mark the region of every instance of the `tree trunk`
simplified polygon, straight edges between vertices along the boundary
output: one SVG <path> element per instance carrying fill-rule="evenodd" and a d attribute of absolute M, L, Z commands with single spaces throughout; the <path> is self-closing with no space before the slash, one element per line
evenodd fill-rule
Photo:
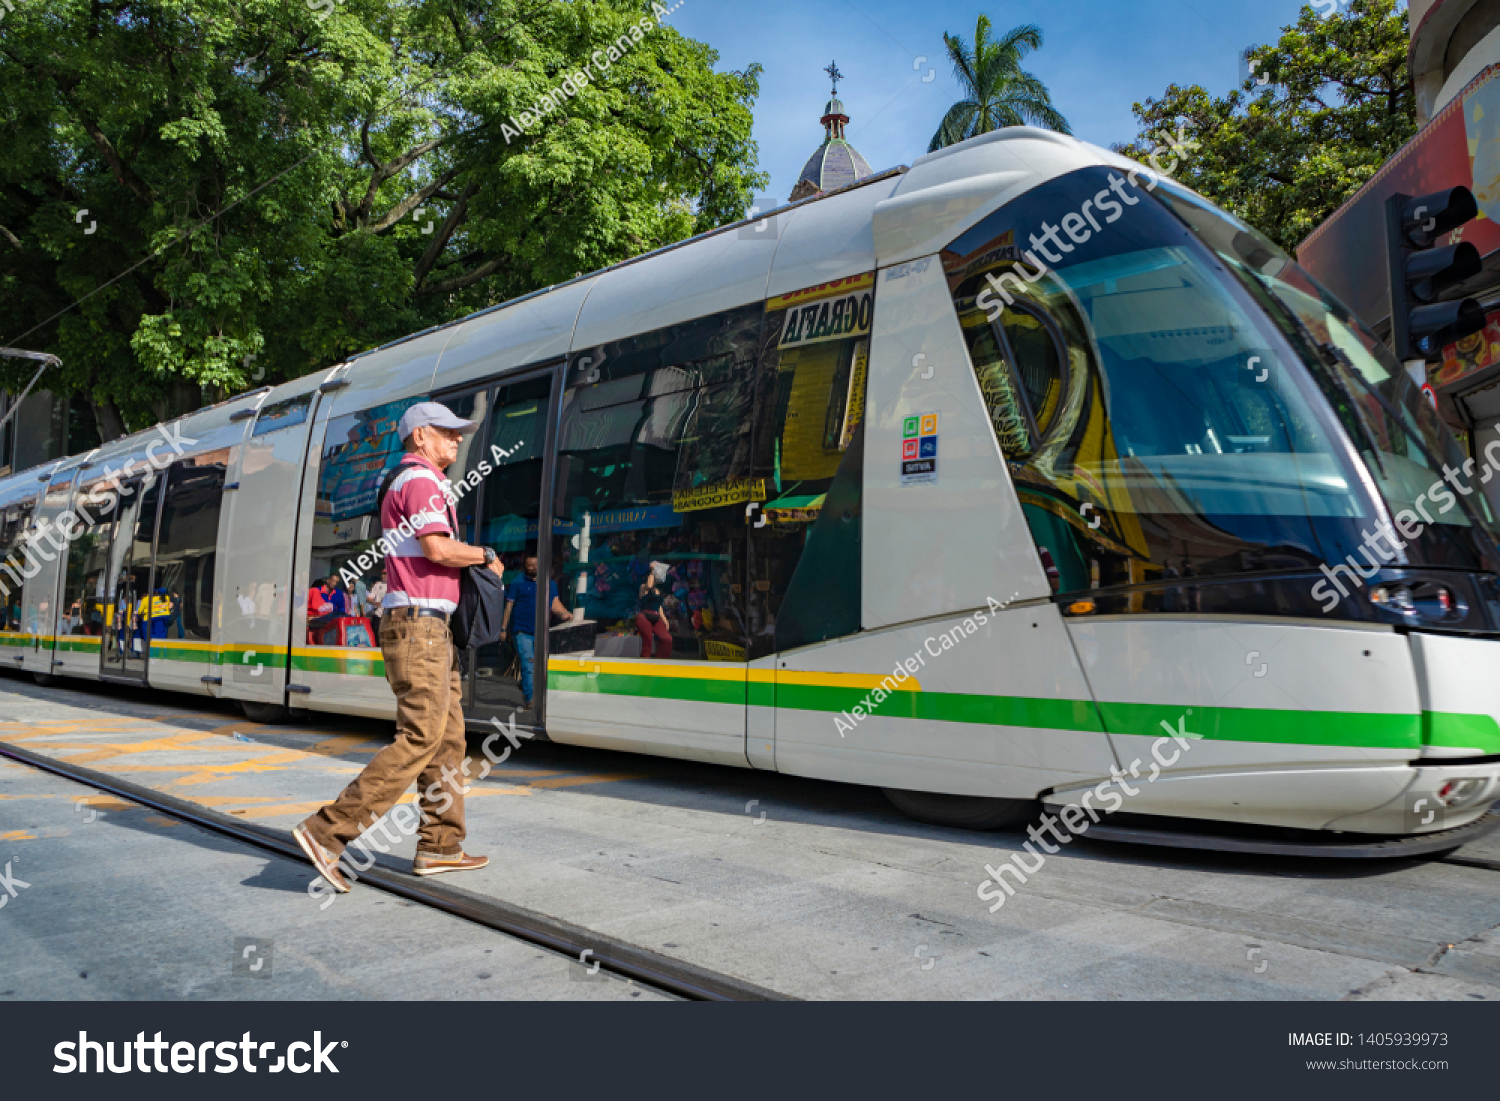
<path fill-rule="evenodd" d="M 126 431 L 121 415 L 112 401 L 108 399 L 99 400 L 89 397 L 88 401 L 95 417 L 101 445 L 126 435 Z"/>

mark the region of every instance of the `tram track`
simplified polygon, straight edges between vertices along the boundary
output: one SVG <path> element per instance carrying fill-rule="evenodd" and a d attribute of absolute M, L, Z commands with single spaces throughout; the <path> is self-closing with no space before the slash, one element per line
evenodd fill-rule
<path fill-rule="evenodd" d="M 1444 857 L 1434 862 L 1496 871 L 1500 871 L 1500 859 L 1462 855 L 1455 854 Z"/>
<path fill-rule="evenodd" d="M 603 970 L 670 996 L 693 1001 L 739 1001 L 794 1000 L 790 996 L 635 945 L 511 903 L 397 872 L 376 863 L 358 875 L 361 883 L 560 954 L 579 967 L 583 958 Z M 310 867 L 290 833 L 251 824 L 180 798 L 0 741 L 0 756 L 130 802 Z"/>

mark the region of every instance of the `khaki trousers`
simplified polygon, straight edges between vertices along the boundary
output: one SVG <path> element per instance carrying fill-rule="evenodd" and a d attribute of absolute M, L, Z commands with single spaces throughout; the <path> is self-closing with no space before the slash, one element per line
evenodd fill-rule
<path fill-rule="evenodd" d="M 304 822 L 304 829 L 323 846 L 337 854 L 392 807 L 416 780 L 417 805 L 422 814 L 417 850 L 446 855 L 457 854 L 466 835 L 462 789 L 468 782 L 460 770 L 466 748 L 458 657 L 445 619 L 386 614 L 382 618 L 381 643 L 386 675 L 398 701 L 396 741 L 382 748 L 333 803 L 325 806 Z"/>

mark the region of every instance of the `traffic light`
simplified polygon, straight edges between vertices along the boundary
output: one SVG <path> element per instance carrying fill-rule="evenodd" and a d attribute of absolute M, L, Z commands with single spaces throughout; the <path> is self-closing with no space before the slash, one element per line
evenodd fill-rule
<path fill-rule="evenodd" d="M 1399 193 L 1391 196 L 1386 203 L 1391 310 L 1391 344 L 1402 361 L 1435 356 L 1444 345 L 1481 330 L 1485 324 L 1484 309 L 1472 298 L 1441 300 L 1445 294 L 1482 270 L 1481 258 L 1475 246 L 1467 242 L 1434 248 L 1434 240 L 1477 216 L 1478 208 L 1470 189 L 1463 186 L 1415 197 Z"/>

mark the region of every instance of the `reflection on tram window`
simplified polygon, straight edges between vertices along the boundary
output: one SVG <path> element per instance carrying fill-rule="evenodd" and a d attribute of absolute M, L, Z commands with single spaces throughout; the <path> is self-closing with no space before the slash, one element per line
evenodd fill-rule
<path fill-rule="evenodd" d="M 312 397 L 312 392 L 268 405 L 259 411 L 252 434 L 255 438 L 280 429 L 288 428 L 305 422 L 309 414 Z"/>
<path fill-rule="evenodd" d="M 575 627 L 554 629 L 553 653 L 592 649 L 599 655 L 726 661 L 746 661 L 748 640 L 742 615 L 746 503 L 765 500 L 766 486 L 751 482 L 750 436 L 757 306 L 670 328 L 576 355 L 569 369 L 570 380 L 597 380 L 571 389 L 563 399 L 552 541 L 552 574 Z"/>
<path fill-rule="evenodd" d="M 27 552 L 25 538 L 36 503 L 35 498 L 6 505 L 0 516 L 0 589 L 4 594 L 0 599 L 0 630 L 15 632 L 23 630 L 21 599 L 25 578 L 36 573 L 40 565 Z"/>
<path fill-rule="evenodd" d="M 153 603 L 149 610 L 149 631 L 152 638 L 210 641 L 212 627 L 214 566 L 228 452 L 227 448 L 175 463 L 168 473 L 168 488 L 161 512 L 156 551 Z"/>
<path fill-rule="evenodd" d="M 1124 189 L 1133 201 L 1111 219 L 1110 170 L 1083 169 L 1037 188 L 992 214 L 941 254 L 979 385 L 1037 546 L 1060 592 L 1247 571 L 1315 568 L 1353 552 L 1375 512 L 1339 442 L 1340 431 L 1319 390 L 1264 312 L 1175 218 L 1141 188 Z M 1080 235 L 1051 265 L 1025 261 L 1026 241 L 1063 212 L 1080 210 L 1098 204 L 1100 228 Z"/>
<path fill-rule="evenodd" d="M 873 275 L 863 275 L 769 301 L 758 371 L 753 481 L 765 493 L 752 528 L 748 611 L 751 658 L 859 630 L 860 557 L 859 550 L 862 432 L 874 290 Z"/>
<path fill-rule="evenodd" d="M 378 564 L 359 565 L 360 557 L 371 551 L 382 535 L 377 498 L 387 472 L 400 463 L 404 453 L 397 431 L 401 415 L 410 407 L 429 398 L 420 394 L 331 420 L 326 433 L 319 472 L 315 517 L 309 551 L 309 588 L 304 597 L 309 616 L 304 644 L 311 646 L 371 647 L 378 646 L 370 590 L 382 577 Z M 443 403 L 464 419 L 483 418 L 483 395 L 443 399 Z M 463 438 L 459 457 L 449 474 L 465 469 L 474 435 Z"/>
<path fill-rule="evenodd" d="M 1476 568 L 1473 532 L 1455 530 L 1479 523 L 1491 544 L 1500 534 L 1500 524 L 1484 492 L 1476 493 L 1473 476 L 1464 470 L 1467 451 L 1439 419 L 1437 411 L 1383 343 L 1339 301 L 1273 243 L 1247 225 L 1207 205 L 1199 198 L 1164 181 L 1156 196 L 1187 225 L 1262 299 L 1292 338 L 1318 347 L 1320 360 L 1354 400 L 1336 403 L 1335 409 L 1394 513 L 1407 513 L 1399 521 L 1423 527 L 1416 541 L 1418 554 L 1428 563 Z M 1433 509 L 1431 525 L 1419 519 L 1420 497 L 1448 475 L 1445 465 L 1451 473 L 1457 507 Z"/>

